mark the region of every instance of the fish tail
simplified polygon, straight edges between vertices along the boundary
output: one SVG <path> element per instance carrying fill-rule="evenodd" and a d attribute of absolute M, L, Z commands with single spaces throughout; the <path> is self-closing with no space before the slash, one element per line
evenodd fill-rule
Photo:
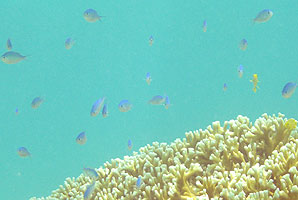
<path fill-rule="evenodd" d="M 107 17 L 105 16 L 98 16 L 98 20 L 102 21 L 101 20 L 101 18 Z"/>
<path fill-rule="evenodd" d="M 254 25 L 256 24 L 256 19 L 254 19 L 256 18 L 252 19 L 251 24 Z"/>
<path fill-rule="evenodd" d="M 27 57 L 31 57 L 31 55 L 27 55 L 22 57 L 24 58 L 22 59 L 27 59 Z"/>

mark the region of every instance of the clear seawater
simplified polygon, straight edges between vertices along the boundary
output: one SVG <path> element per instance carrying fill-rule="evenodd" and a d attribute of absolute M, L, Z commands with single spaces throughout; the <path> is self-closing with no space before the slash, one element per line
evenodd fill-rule
<path fill-rule="evenodd" d="M 213 122 L 234 119 L 239 115 L 246 115 L 253 121 L 264 113 L 275 114 L 282 112 L 289 118 L 298 118 L 297 106 L 298 94 L 296 93 L 289 99 L 284 99 L 281 95 L 282 88 L 288 81 L 298 81 L 298 41 L 297 37 L 298 27 L 297 14 L 298 2 L 288 0 L 280 1 L 250 0 L 186 0 L 128 0 L 122 1 L 100 0 L 11 0 L 2 2 L 0 12 L 1 25 L 0 42 L 1 55 L 6 52 L 6 39 L 11 38 L 13 50 L 29 56 L 26 60 L 11 66 L 0 61 L 0 189 L 0 199 L 28 199 L 34 196 L 47 196 L 69 177 L 78 177 L 82 172 L 83 167 L 98 168 L 111 159 L 133 154 L 127 147 L 127 140 L 132 139 L 134 151 L 155 141 L 169 143 L 178 138 L 183 138 L 186 131 L 204 129 Z M 110 114 L 108 118 L 90 117 L 90 109 L 95 100 L 106 95 Z M 151 97 L 158 94 L 162 95 L 167 94 L 173 105 L 167 110 L 162 106 L 152 106 L 147 103 Z M 270 9 L 275 13 L 268 23 L 253 25 L 252 20 L 262 9 Z M 104 16 L 100 22 L 89 23 L 84 20 L 82 12 L 91 7 Z M 128 113 L 120 113 L 117 107 L 122 98 L 130 100 L 134 106 Z M 25 146 L 32 153 L 32 158 L 20 158 L 16 151 L 19 146 Z M 43 96 L 46 100 L 37 110 L 31 108 L 31 101 L 38 96 Z M 87 143 L 83 146 L 78 145 L 74 140 L 81 131 L 86 131 Z M 258 73 L 260 90 L 253 94 L 251 80 L 254 73 Z M 64 43 L 67 37 L 73 37 L 77 41 L 71 50 L 65 50 Z M 243 37 L 248 40 L 248 47 L 246 51 L 241 51 L 238 46 Z M 147 72 L 151 73 L 153 81 L 149 87 L 144 80 Z M 241 63 L 244 67 L 244 74 L 242 78 L 238 77 L 237 69 Z M 205 34 L 202 30 L 202 24 L 206 18 L 209 27 Z M 154 37 L 154 45 L 148 46 L 150 34 Z M 224 82 L 228 85 L 227 91 L 223 91 Z M 15 108 L 19 108 L 19 115 L 15 114 Z"/>

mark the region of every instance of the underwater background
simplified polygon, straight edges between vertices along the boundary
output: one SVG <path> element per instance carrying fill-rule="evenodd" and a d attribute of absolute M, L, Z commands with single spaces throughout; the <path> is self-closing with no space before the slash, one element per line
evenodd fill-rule
<path fill-rule="evenodd" d="M 2 26 L 0 33 L 2 54 L 7 53 L 6 42 L 9 37 L 14 50 L 28 56 L 25 60 L 14 65 L 0 62 L 0 114 L 0 169 L 0 199 L 28 199 L 34 196 L 47 196 L 63 182 L 66 177 L 78 177 L 84 167 L 97 168 L 113 158 L 121 158 L 154 141 L 170 143 L 176 139 L 185 137 L 184 132 L 206 127 L 214 121 L 224 121 L 234 119 L 239 115 L 247 116 L 253 121 L 264 113 L 272 114 L 283 113 L 288 118 L 298 119 L 297 106 L 298 93 L 287 99 L 282 97 L 281 92 L 286 82 L 296 82 L 298 78 L 297 66 L 298 56 L 297 40 L 298 25 L 297 16 L 298 2 L 286 0 L 282 1 L 206 0 L 194 0 L 180 1 L 176 0 L 150 1 L 139 0 L 113 1 L 84 0 L 70 1 L 11 0 L 1 4 L 0 15 Z M 109 110 L 109 116 L 105 119 L 100 115 L 91 118 L 90 110 L 94 102 L 105 95 Z M 147 103 L 154 95 L 169 95 L 171 102 L 169 109 Z M 253 24 L 253 19 L 262 9 L 271 9 L 275 15 L 268 22 L 261 24 Z M 83 18 L 83 12 L 90 7 L 103 16 L 99 22 L 89 23 Z M 123 99 L 128 99 L 132 104 L 132 109 L 124 114 L 118 110 L 118 104 Z M 30 158 L 22 158 L 18 156 L 17 149 L 23 145 L 32 153 Z M 31 101 L 38 96 L 44 97 L 44 101 L 38 109 L 31 109 Z M 85 145 L 76 144 L 76 137 L 82 130 L 86 132 L 87 140 Z M 254 74 L 258 74 L 259 88 L 255 94 L 252 90 L 253 85 L 250 81 Z M 65 49 L 64 42 L 70 36 L 77 41 L 70 50 Z M 244 37 L 249 44 L 245 51 L 239 50 L 239 43 Z M 243 78 L 238 77 L 238 67 L 242 64 L 244 68 Z M 145 80 L 147 71 L 151 73 L 152 81 L 149 86 Z M 208 24 L 207 31 L 203 33 L 202 26 L 205 19 Z M 127 147 L 128 139 L 134 144 L 131 152 Z M 148 45 L 150 36 L 154 38 L 152 46 Z M 223 90 L 223 83 L 227 83 L 227 91 Z"/>

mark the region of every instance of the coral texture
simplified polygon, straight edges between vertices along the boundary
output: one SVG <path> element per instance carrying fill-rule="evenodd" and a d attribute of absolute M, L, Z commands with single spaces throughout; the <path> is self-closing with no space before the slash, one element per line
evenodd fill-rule
<path fill-rule="evenodd" d="M 169 199 L 174 200 L 217 199 L 229 200 L 234 199 L 238 200 L 247 199 L 261 200 L 272 199 L 298 199 L 298 132 L 296 128 L 297 122 L 292 119 L 288 120 L 281 114 L 270 116 L 263 114 L 261 118 L 257 119 L 253 125 L 248 118 L 240 115 L 237 119 L 224 122 L 223 126 L 217 121 L 206 129 L 187 133 L 183 140 L 177 139 L 169 145 L 162 143 L 155 142 L 140 149 L 139 153 L 135 152 L 133 156 L 125 156 L 123 160 L 117 158 L 105 163 L 103 167 L 95 169 L 99 176 L 95 178 L 96 187 L 89 199 L 96 200 L 128 199 L 135 200 L 164 200 Z M 48 197 L 38 198 L 34 197 L 30 200 L 49 200 L 84 199 L 85 188 L 95 180 L 83 174 L 77 178 L 67 178 L 63 184 Z M 138 188 L 136 183 L 139 176 L 143 179 L 141 184 Z"/>

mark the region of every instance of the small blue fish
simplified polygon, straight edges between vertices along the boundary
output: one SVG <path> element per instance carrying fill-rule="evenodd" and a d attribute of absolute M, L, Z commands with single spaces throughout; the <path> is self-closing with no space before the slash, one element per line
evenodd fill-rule
<path fill-rule="evenodd" d="M 227 85 L 228 84 L 224 83 L 223 90 L 226 91 L 227 89 Z"/>
<path fill-rule="evenodd" d="M 137 180 L 136 185 L 139 189 L 140 188 L 142 181 L 140 175 Z"/>
<path fill-rule="evenodd" d="M 132 107 L 132 104 L 127 100 L 123 100 L 119 103 L 118 107 L 120 111 L 121 112 L 125 112 L 129 111 Z"/>
<path fill-rule="evenodd" d="M 239 47 L 241 50 L 245 51 L 247 48 L 248 44 L 246 39 L 242 39 L 240 42 Z"/>
<path fill-rule="evenodd" d="M 16 115 L 20 114 L 19 113 L 19 111 L 17 107 L 15 111 Z"/>
<path fill-rule="evenodd" d="M 76 142 L 81 145 L 84 145 L 86 143 L 87 139 L 85 132 L 81 132 L 76 138 Z"/>
<path fill-rule="evenodd" d="M 85 20 L 88 22 L 92 22 L 91 23 L 95 22 L 99 20 L 101 20 L 102 16 L 99 16 L 97 12 L 98 11 L 96 11 L 93 9 L 87 9 L 84 13 L 83 15 Z"/>
<path fill-rule="evenodd" d="M 8 39 L 7 42 L 7 47 L 8 51 L 12 50 L 12 44 L 10 39 Z"/>
<path fill-rule="evenodd" d="M 152 46 L 154 41 L 154 39 L 152 35 L 151 35 L 149 39 L 149 45 Z"/>
<path fill-rule="evenodd" d="M 34 98 L 31 104 L 31 106 L 33 109 L 37 109 L 44 101 L 43 98 L 39 97 L 35 97 L 37 98 Z"/>
<path fill-rule="evenodd" d="M 152 81 L 151 74 L 148 72 L 147 71 L 146 78 L 147 79 L 145 79 L 148 85 L 150 85 L 151 81 Z"/>
<path fill-rule="evenodd" d="M 273 15 L 273 12 L 272 11 L 268 9 L 263 9 L 265 10 L 260 11 L 256 17 L 253 21 L 255 22 L 253 23 L 263 23 L 269 21 Z"/>
<path fill-rule="evenodd" d="M 26 157 L 31 156 L 31 155 L 28 150 L 24 147 L 19 147 L 21 148 L 18 148 L 17 152 L 20 157 Z"/>
<path fill-rule="evenodd" d="M 238 69 L 238 74 L 239 78 L 242 78 L 244 70 L 243 65 L 240 65 Z"/>
<path fill-rule="evenodd" d="M 65 48 L 68 50 L 72 48 L 75 43 L 75 42 L 76 41 L 71 38 L 67 38 L 65 42 Z"/>
<path fill-rule="evenodd" d="M 166 95 L 165 98 L 165 104 L 164 105 L 167 110 L 171 104 L 170 103 L 169 97 Z"/>
<path fill-rule="evenodd" d="M 25 56 L 24 56 L 19 53 L 11 51 L 9 51 L 5 53 L 1 56 L 1 59 L 4 63 L 9 64 L 15 64 L 25 59 L 27 57 Z"/>
<path fill-rule="evenodd" d="M 282 96 L 285 98 L 290 98 L 293 94 L 294 93 L 297 86 L 297 83 L 292 82 L 288 82 L 284 87 L 282 91 Z"/>
<path fill-rule="evenodd" d="M 95 185 L 95 181 L 90 185 L 88 185 L 84 194 L 84 200 L 89 200 L 91 198 L 93 191 L 94 193 Z"/>
<path fill-rule="evenodd" d="M 104 97 L 102 98 L 101 98 L 94 102 L 94 103 L 91 109 L 90 113 L 91 117 L 92 115 L 93 117 L 98 115 L 101 109 L 101 107 L 102 107 L 104 103 L 105 97 Z"/>
<path fill-rule="evenodd" d="M 150 99 L 148 103 L 154 105 L 160 105 L 164 103 L 165 102 L 165 98 L 164 97 L 160 95 L 155 95 L 157 96 L 152 97 L 151 101 Z"/>
<path fill-rule="evenodd" d="M 95 170 L 95 169 L 88 168 L 84 168 L 83 171 L 86 176 L 88 176 L 94 180 L 99 177 L 98 176 L 98 175 L 96 171 Z"/>
<path fill-rule="evenodd" d="M 131 150 L 133 146 L 132 142 L 129 138 L 128 143 L 128 149 Z"/>
<path fill-rule="evenodd" d="M 206 32 L 207 30 L 207 21 L 205 19 L 203 22 L 203 32 Z"/>
<path fill-rule="evenodd" d="M 108 115 L 108 111 L 107 104 L 104 104 L 104 106 L 102 110 L 102 115 L 105 119 Z"/>

